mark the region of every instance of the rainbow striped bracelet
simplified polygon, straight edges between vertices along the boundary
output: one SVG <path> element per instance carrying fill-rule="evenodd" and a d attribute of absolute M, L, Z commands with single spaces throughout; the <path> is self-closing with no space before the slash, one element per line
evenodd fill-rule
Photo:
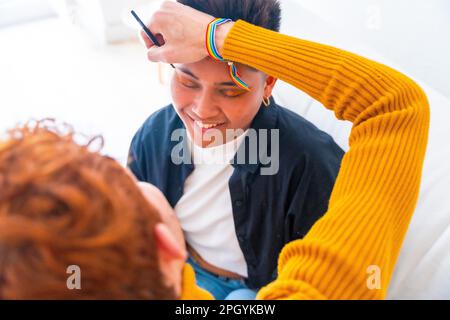
<path fill-rule="evenodd" d="M 211 21 L 208 25 L 206 33 L 206 46 L 208 54 L 214 59 L 218 61 L 223 61 L 228 63 L 230 75 L 233 81 L 237 86 L 246 90 L 250 91 L 249 86 L 241 79 L 236 67 L 232 61 L 226 61 L 219 53 L 216 46 L 215 41 L 215 34 L 217 26 L 233 20 L 230 19 L 216 18 Z"/>

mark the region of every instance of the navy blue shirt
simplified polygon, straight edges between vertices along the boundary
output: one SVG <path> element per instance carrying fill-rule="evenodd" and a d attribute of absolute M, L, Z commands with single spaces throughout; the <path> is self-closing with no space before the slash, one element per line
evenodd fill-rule
<path fill-rule="evenodd" d="M 277 262 L 278 256 L 284 245 L 293 240 L 304 237 L 313 224 L 326 212 L 330 195 L 337 175 L 344 152 L 331 137 L 297 114 L 276 104 L 272 97 L 270 107 L 261 107 L 251 124 L 251 128 L 256 129 L 279 130 L 279 171 L 273 175 L 261 175 L 261 168 L 268 165 L 266 160 L 248 161 L 244 163 L 233 162 L 234 171 L 229 181 L 231 200 L 237 238 L 248 266 L 248 277 L 245 282 L 250 288 L 257 289 L 276 279 Z M 181 142 L 171 139 L 173 130 L 185 128 L 173 106 L 169 105 L 151 115 L 137 132 L 132 141 L 130 149 L 129 167 L 139 180 L 148 182 L 160 188 L 173 208 L 182 196 L 185 180 L 194 170 L 194 164 L 180 161 L 173 161 L 173 148 Z M 269 138 L 265 147 L 271 150 L 271 142 Z M 250 148 L 246 145 L 246 160 Z M 180 141 L 187 143 L 186 135 Z M 246 138 L 240 148 L 249 142 Z"/>

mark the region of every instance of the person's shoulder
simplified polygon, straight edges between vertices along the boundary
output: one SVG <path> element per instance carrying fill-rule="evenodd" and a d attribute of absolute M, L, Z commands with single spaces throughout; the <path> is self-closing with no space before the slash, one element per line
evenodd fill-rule
<path fill-rule="evenodd" d="M 153 139 L 159 139 L 157 138 L 165 139 L 177 128 L 182 127 L 182 123 L 175 110 L 172 104 L 170 104 L 158 110 L 153 113 L 148 117 L 137 131 L 135 135 L 135 139 L 146 140 L 151 137 Z"/>
<path fill-rule="evenodd" d="M 181 121 L 178 116 L 172 104 L 170 104 L 156 111 L 149 116 L 144 122 L 139 130 L 143 135 L 154 134 L 160 135 L 160 134 L 175 128 L 181 124 Z"/>
<path fill-rule="evenodd" d="M 340 148 L 329 134 L 319 129 L 312 123 L 300 115 L 282 106 L 277 105 L 275 106 L 278 110 L 278 121 L 277 126 L 280 131 L 280 148 L 297 156 L 306 156 L 320 162 L 332 159 L 338 159 L 342 158 L 344 151 Z"/>

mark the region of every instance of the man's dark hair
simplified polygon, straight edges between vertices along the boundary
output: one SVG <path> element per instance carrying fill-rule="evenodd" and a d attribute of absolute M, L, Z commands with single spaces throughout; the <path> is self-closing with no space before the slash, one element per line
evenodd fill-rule
<path fill-rule="evenodd" d="M 236 22 L 239 19 L 261 27 L 275 31 L 279 31 L 281 20 L 281 10 L 279 0 L 177 0 L 178 2 L 218 18 L 229 18 Z"/>

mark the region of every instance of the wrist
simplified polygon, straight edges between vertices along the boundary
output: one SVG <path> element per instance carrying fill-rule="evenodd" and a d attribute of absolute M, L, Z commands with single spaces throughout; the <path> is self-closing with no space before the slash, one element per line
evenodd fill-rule
<path fill-rule="evenodd" d="M 216 47 L 220 55 L 223 56 L 223 49 L 226 37 L 234 25 L 235 23 L 233 20 L 222 25 L 218 26 L 215 36 L 215 41 Z"/>

